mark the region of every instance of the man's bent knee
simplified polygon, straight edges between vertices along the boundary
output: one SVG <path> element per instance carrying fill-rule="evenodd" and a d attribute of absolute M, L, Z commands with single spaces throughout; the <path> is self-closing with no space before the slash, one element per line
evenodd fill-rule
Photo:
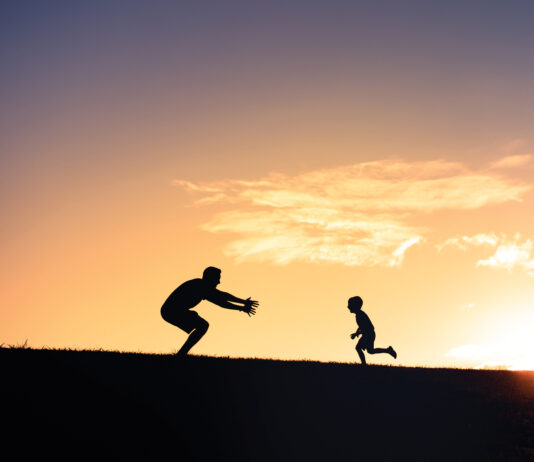
<path fill-rule="evenodd" d="M 197 323 L 195 330 L 200 333 L 200 332 L 204 333 L 208 330 L 209 326 L 209 324 L 206 320 L 202 319 Z"/>

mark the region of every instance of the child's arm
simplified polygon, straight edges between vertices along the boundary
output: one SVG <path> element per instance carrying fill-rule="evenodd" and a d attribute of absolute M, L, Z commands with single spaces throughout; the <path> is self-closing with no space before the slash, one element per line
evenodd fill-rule
<path fill-rule="evenodd" d="M 351 334 L 350 336 L 352 340 L 353 339 L 357 336 L 361 335 L 362 333 L 360 328 L 358 328 L 356 332 Z"/>

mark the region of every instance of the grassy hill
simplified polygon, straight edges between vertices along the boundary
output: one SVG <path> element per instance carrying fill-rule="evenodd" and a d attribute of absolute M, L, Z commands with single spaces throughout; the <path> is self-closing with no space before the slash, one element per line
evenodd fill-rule
<path fill-rule="evenodd" d="M 73 447 L 75 451 L 97 455 L 100 459 L 118 455 L 163 455 L 178 460 L 245 460 L 249 461 L 308 460 L 534 460 L 534 373 L 372 366 L 365 368 L 349 364 L 196 357 L 181 360 L 172 356 L 88 351 L 39 350 L 20 348 L 0 348 L 3 407 L 2 413 L 4 444 L 16 446 L 19 455 L 30 450 L 55 454 Z"/>

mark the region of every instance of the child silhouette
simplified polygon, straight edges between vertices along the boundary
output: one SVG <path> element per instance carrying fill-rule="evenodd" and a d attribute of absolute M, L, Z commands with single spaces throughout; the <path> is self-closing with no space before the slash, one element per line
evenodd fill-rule
<path fill-rule="evenodd" d="M 356 321 L 358 328 L 356 332 L 350 335 L 351 339 L 361 335 L 362 336 L 359 340 L 356 346 L 356 350 L 360 358 L 362 365 L 367 365 L 363 350 L 366 350 L 368 354 L 386 353 L 390 354 L 394 359 L 398 356 L 392 346 L 385 348 L 374 348 L 374 342 L 376 337 L 374 327 L 369 317 L 361 308 L 363 304 L 363 300 L 358 296 L 348 299 L 348 310 L 356 315 Z"/>

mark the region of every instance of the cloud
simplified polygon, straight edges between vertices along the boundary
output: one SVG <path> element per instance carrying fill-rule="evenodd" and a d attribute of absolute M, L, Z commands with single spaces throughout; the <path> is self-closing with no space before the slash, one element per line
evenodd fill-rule
<path fill-rule="evenodd" d="M 244 237 L 231 242 L 226 249 L 226 253 L 240 261 L 269 261 L 279 264 L 285 264 L 295 261 L 304 261 L 314 263 L 340 263 L 350 266 L 372 266 L 376 265 L 399 266 L 407 249 L 416 244 L 422 239 L 417 229 L 406 225 L 387 216 L 381 216 L 370 218 L 360 214 L 350 214 L 337 211 L 317 209 L 282 210 L 249 212 L 243 211 L 234 211 L 217 214 L 210 222 L 203 224 L 203 229 L 212 232 L 233 232 Z"/>
<path fill-rule="evenodd" d="M 465 236 L 450 238 L 444 242 L 436 245 L 437 249 L 440 251 L 447 247 L 453 247 L 457 248 L 461 250 L 466 250 L 470 246 L 480 246 L 485 245 L 494 246 L 498 243 L 500 238 L 495 234 L 487 234 L 482 233 L 472 236 Z"/>
<path fill-rule="evenodd" d="M 526 271 L 529 276 L 534 276 L 534 257 L 532 253 L 534 242 L 530 239 L 522 239 L 521 235 L 518 233 L 511 238 L 504 234 L 493 234 L 479 234 L 472 236 L 464 236 L 447 239 L 446 241 L 435 246 L 441 251 L 448 247 L 453 247 L 465 251 L 470 247 L 481 246 L 491 247 L 495 249 L 493 254 L 486 258 L 478 260 L 476 264 L 477 266 L 511 270 L 518 267 Z"/>
<path fill-rule="evenodd" d="M 519 155 L 512 155 L 503 157 L 495 161 L 490 164 L 490 168 L 495 169 L 505 169 L 522 167 L 531 164 L 533 156 L 530 154 L 521 154 Z"/>
<path fill-rule="evenodd" d="M 339 263 L 351 266 L 399 266 L 409 248 L 424 241 L 429 229 L 410 224 L 411 216 L 443 210 L 470 210 L 489 205 L 521 200 L 531 186 L 492 173 L 473 171 L 460 163 L 441 160 L 416 162 L 388 159 L 326 169 L 315 170 L 293 175 L 273 173 L 257 180 L 241 179 L 207 182 L 193 182 L 181 179 L 172 181 L 175 185 L 198 197 L 194 205 L 215 204 L 221 208 L 202 228 L 209 232 L 238 235 L 223 250 L 240 261 L 267 261 L 279 264 L 301 261 L 320 263 Z"/>
<path fill-rule="evenodd" d="M 520 267 L 526 269 L 529 275 L 533 275 L 528 270 L 534 269 L 534 259 L 531 255 L 533 244 L 529 238 L 522 243 L 519 242 L 519 236 L 516 237 L 514 242 L 505 242 L 498 246 L 494 254 L 488 258 L 477 262 L 477 266 L 484 266 L 494 268 L 499 268 L 511 270 L 516 267 Z"/>
<path fill-rule="evenodd" d="M 194 183 L 182 180 L 174 180 L 174 184 L 188 191 L 207 194 L 202 200 L 238 202 L 246 202 L 256 205 L 276 208 L 303 207 L 330 207 L 362 211 L 384 212 L 397 211 L 422 211 L 427 212 L 446 209 L 474 209 L 487 205 L 504 203 L 510 201 L 520 201 L 531 186 L 511 181 L 492 174 L 470 171 L 460 163 L 441 160 L 421 162 L 407 162 L 399 160 L 380 160 L 335 168 L 312 171 L 292 176 L 275 173 L 256 181 L 230 180 L 206 183 Z"/>
<path fill-rule="evenodd" d="M 516 152 L 520 149 L 523 149 L 526 144 L 527 144 L 527 140 L 523 138 L 514 138 L 508 140 L 500 146 L 502 152 L 507 155 L 510 155 Z"/>

